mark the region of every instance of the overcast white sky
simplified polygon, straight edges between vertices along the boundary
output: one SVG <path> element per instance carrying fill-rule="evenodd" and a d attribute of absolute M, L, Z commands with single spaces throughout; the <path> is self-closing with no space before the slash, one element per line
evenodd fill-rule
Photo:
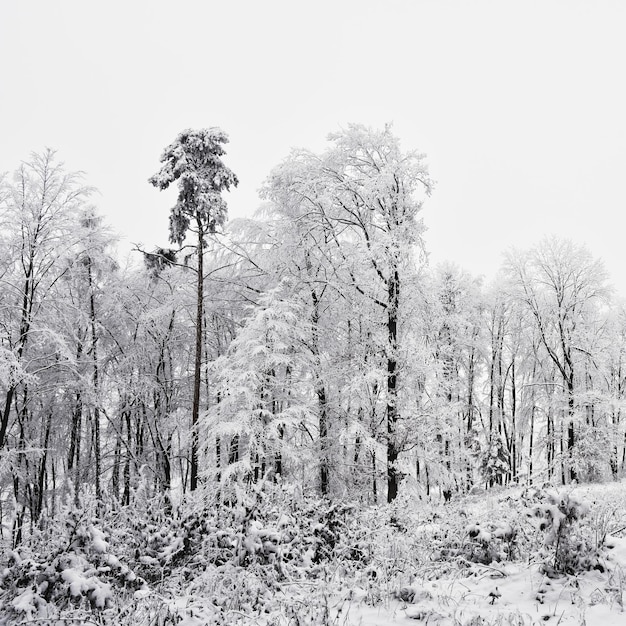
<path fill-rule="evenodd" d="M 101 190 L 96 204 L 127 243 L 140 241 L 147 247 L 167 244 L 167 215 L 176 194 L 154 190 L 146 181 L 158 168 L 161 150 L 183 129 L 219 126 L 231 135 L 226 160 L 241 182 L 228 199 L 231 217 L 251 215 L 258 205 L 256 192 L 271 168 L 295 146 L 322 150 L 328 133 L 351 121 L 379 127 L 390 121 L 405 148 L 426 152 L 437 189 L 423 210 L 432 262 L 450 259 L 469 271 L 491 277 L 501 262 L 501 253 L 511 246 L 528 247 L 550 232 L 587 244 L 594 256 L 603 258 L 620 292 L 626 296 L 624 229 L 626 222 L 626 2 L 603 0 L 404 0 L 354 0 L 144 1 L 24 0 L 0 4 L 0 171 L 12 170 L 32 152 L 52 146 L 69 168 L 85 170 L 88 182 Z"/>

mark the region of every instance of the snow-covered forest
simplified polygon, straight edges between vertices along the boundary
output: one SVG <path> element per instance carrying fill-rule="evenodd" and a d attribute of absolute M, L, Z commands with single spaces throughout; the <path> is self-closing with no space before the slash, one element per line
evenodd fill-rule
<path fill-rule="evenodd" d="M 3 178 L 0 196 L 0 623 L 173 624 L 261 624 L 265 625 L 422 623 L 465 626 L 548 623 L 618 623 L 623 617 L 626 507 L 620 484 L 626 467 L 626 308 L 612 290 L 606 269 L 581 243 L 549 236 L 526 250 L 507 250 L 495 278 L 486 281 L 451 263 L 429 264 L 421 212 L 436 190 L 426 156 L 400 144 L 391 127 L 376 129 L 354 124 L 330 135 L 323 151 L 294 150 L 268 172 L 254 217 L 228 221 L 228 191 L 239 183 L 228 163 L 228 135 L 218 128 L 184 131 L 154 159 L 154 195 L 172 186 L 178 195 L 169 215 L 157 215 L 167 245 L 136 249 L 126 262 L 116 254 L 116 238 L 102 216 L 88 179 L 67 169 L 53 150 L 36 153 Z"/>

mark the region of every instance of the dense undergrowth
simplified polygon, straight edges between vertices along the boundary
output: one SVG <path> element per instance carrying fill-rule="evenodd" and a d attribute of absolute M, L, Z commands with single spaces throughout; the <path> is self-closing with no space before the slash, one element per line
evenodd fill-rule
<path fill-rule="evenodd" d="M 347 614 L 354 605 L 412 604 L 431 597 L 424 584 L 430 580 L 472 575 L 479 567 L 490 567 L 498 576 L 506 576 L 505 563 L 536 565 L 546 578 L 574 577 L 584 571 L 610 572 L 610 535 L 623 531 L 624 509 L 600 503 L 589 505 L 570 491 L 528 489 L 460 498 L 445 506 L 422 501 L 399 500 L 395 505 L 363 508 L 350 503 L 330 503 L 275 486 L 259 490 L 238 491 L 227 505 L 210 498 L 187 502 L 171 510 L 162 502 L 144 500 L 133 508 L 101 507 L 100 512 L 88 498 L 79 509 L 69 507 L 53 520 L 45 517 L 21 545 L 5 552 L 0 572 L 0 624 L 40 623 L 131 624 L 162 625 L 236 624 L 293 625 L 349 623 Z"/>

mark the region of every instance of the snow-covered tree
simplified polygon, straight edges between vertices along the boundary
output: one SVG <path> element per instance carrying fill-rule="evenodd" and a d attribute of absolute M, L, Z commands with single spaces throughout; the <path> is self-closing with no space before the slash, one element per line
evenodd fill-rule
<path fill-rule="evenodd" d="M 401 308 L 408 295 L 404 289 L 407 277 L 413 271 L 416 250 L 421 248 L 423 226 L 418 217 L 424 195 L 429 194 L 433 186 L 423 156 L 414 152 L 404 153 L 389 127 L 379 131 L 352 124 L 347 130 L 330 136 L 331 148 L 322 156 L 321 167 L 327 186 L 325 192 L 330 199 L 338 249 L 348 264 L 352 287 L 372 306 L 384 329 L 383 351 L 386 364 L 385 396 L 387 499 L 389 503 L 396 498 L 401 477 L 397 463 L 401 448 L 397 437 L 398 423 L 402 416 L 398 400 L 402 383 L 398 379 L 401 362 Z"/>
<path fill-rule="evenodd" d="M 222 145 L 228 142 L 228 137 L 219 127 L 197 130 L 184 130 L 165 150 L 160 159 L 163 165 L 159 172 L 149 179 L 150 183 L 163 191 L 176 181 L 179 191 L 177 201 L 171 211 L 169 221 L 171 243 L 182 245 L 190 231 L 196 236 L 196 251 L 197 261 L 196 276 L 197 298 L 194 374 L 194 387 L 192 409 L 191 473 L 190 488 L 196 490 L 198 477 L 198 441 L 197 426 L 199 414 L 202 358 L 204 305 L 204 254 L 208 236 L 216 233 L 226 220 L 227 206 L 221 194 L 239 183 L 237 177 L 220 159 L 226 153 Z"/>
<path fill-rule="evenodd" d="M 592 258 L 585 246 L 577 246 L 573 242 L 552 237 L 545 239 L 537 246 L 526 252 L 514 252 L 509 254 L 505 269 L 512 283 L 514 297 L 526 307 L 532 317 L 542 347 L 559 374 L 561 395 L 564 401 L 563 417 L 567 430 L 567 454 L 563 461 L 569 479 L 575 479 L 578 475 L 571 461 L 576 443 L 577 402 L 575 397 L 581 386 L 585 361 L 594 357 L 589 351 L 589 332 L 598 308 L 608 301 L 609 291 L 606 272 L 601 262 Z"/>

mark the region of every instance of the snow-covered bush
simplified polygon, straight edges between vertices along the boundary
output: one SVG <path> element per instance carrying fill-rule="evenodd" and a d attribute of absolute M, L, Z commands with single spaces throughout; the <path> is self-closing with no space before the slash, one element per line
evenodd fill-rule
<path fill-rule="evenodd" d="M 539 553 L 544 559 L 542 567 L 547 576 L 567 574 L 573 574 L 592 569 L 604 570 L 600 548 L 595 537 L 595 530 L 586 519 L 590 509 L 589 505 L 569 491 L 536 491 L 532 496 L 536 503 L 529 509 L 529 515 L 542 538 L 542 545 Z"/>
<path fill-rule="evenodd" d="M 487 564 L 504 560 L 512 560 L 516 549 L 517 530 L 511 522 L 490 523 L 482 524 L 479 522 L 470 524 L 466 527 L 467 539 L 464 546 L 464 554 L 470 562 Z"/>
<path fill-rule="evenodd" d="M 413 551 L 437 576 L 448 573 L 454 569 L 462 569 L 471 568 L 472 564 L 490 564 L 496 562 L 511 561 L 519 557 L 524 546 L 524 536 L 519 533 L 519 513 L 517 503 L 513 500 L 500 502 L 496 507 L 486 497 L 480 498 L 465 496 L 445 506 L 445 515 L 441 515 L 442 510 L 435 510 L 418 528 L 424 548 Z"/>
<path fill-rule="evenodd" d="M 587 506 L 570 493 L 557 494 L 539 490 L 510 490 L 500 495 L 458 498 L 444 507 L 402 496 L 392 505 L 366 507 L 307 496 L 282 484 L 242 485 L 227 504 L 208 493 L 167 508 L 149 500 L 131 507 L 103 506 L 97 516 L 87 502 L 81 510 L 64 512 L 64 522 L 44 520 L 15 552 L 8 553 L 0 571 L 0 625 L 39 620 L 170 626 L 192 624 L 290 626 L 334 623 L 355 605 L 384 607 L 391 602 L 415 605 L 419 610 L 437 607 L 434 580 L 479 575 L 484 571 L 503 577 L 516 566 L 499 562 L 531 558 L 539 551 L 543 570 L 548 576 L 602 567 L 602 545 L 623 526 L 616 515 L 586 516 Z M 525 511 L 532 524 L 521 523 Z"/>
<path fill-rule="evenodd" d="M 52 546 L 35 535 L 30 542 L 10 552 L 0 575 L 0 624 L 10 624 L 16 621 L 52 619 L 78 619 L 89 613 L 101 614 L 112 608 L 114 604 L 132 599 L 136 591 L 145 589 L 145 581 L 126 565 L 111 551 L 105 535 L 93 521 L 78 513 L 69 512 L 64 525 L 58 524 L 52 527 L 62 539 Z"/>

